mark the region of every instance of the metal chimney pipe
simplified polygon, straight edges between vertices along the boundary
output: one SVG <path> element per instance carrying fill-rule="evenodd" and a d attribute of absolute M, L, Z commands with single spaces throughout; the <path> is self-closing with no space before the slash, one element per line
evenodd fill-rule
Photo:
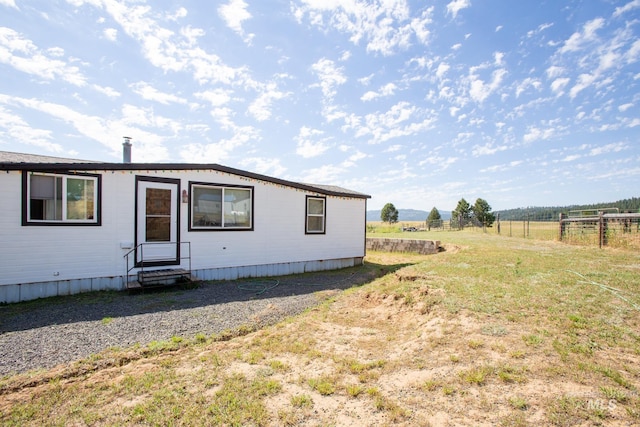
<path fill-rule="evenodd" d="M 131 137 L 126 137 L 125 135 L 124 139 L 123 148 L 123 163 L 131 163 L 131 149 L 132 145 L 130 141 L 131 141 Z"/>

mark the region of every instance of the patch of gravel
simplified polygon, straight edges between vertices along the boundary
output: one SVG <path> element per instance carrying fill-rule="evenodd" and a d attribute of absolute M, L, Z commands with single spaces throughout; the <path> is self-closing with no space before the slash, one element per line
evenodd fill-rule
<path fill-rule="evenodd" d="M 175 336 L 190 339 L 201 333 L 208 336 L 226 331 L 233 331 L 243 326 L 258 328 L 273 324 L 287 317 L 298 314 L 320 303 L 324 294 L 317 291 L 338 291 L 367 282 L 371 277 L 362 266 L 344 270 L 284 277 L 224 282 L 202 282 L 197 287 L 187 288 L 174 287 L 133 294 L 126 292 L 99 292 L 52 298 L 8 305 L 0 307 L 0 376 L 37 369 L 50 368 L 60 364 L 82 359 L 112 347 L 125 348 L 138 344 L 145 346 L 150 342 L 168 340 Z"/>

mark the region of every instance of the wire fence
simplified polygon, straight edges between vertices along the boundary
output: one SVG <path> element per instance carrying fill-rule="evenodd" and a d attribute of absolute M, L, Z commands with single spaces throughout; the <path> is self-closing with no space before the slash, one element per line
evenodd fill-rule
<path fill-rule="evenodd" d="M 423 226 L 404 231 L 445 231 L 468 230 L 496 234 L 502 236 L 561 241 L 570 244 L 587 245 L 592 246 L 640 249 L 640 213 L 594 212 L 581 211 L 561 215 L 555 219 L 551 219 L 546 216 L 542 218 L 526 214 L 519 218 L 502 219 L 498 217 L 491 227 L 484 227 L 480 224 L 471 220 L 463 224 L 442 220 L 425 222 Z"/>

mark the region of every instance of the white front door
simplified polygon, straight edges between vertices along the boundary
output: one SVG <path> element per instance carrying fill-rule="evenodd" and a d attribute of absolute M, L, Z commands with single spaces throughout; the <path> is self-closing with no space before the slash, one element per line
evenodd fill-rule
<path fill-rule="evenodd" d="M 178 201 L 179 189 L 179 180 L 138 177 L 137 184 L 136 240 L 137 248 L 136 261 L 140 264 L 148 265 L 179 264 L 179 230 L 178 226 L 179 216 L 179 205 Z"/>

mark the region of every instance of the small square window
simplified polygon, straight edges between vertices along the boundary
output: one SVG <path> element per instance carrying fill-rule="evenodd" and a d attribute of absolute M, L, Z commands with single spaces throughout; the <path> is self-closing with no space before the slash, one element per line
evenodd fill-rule
<path fill-rule="evenodd" d="M 305 230 L 306 234 L 325 234 L 326 214 L 326 198 L 307 196 L 306 201 L 306 228 Z"/>

